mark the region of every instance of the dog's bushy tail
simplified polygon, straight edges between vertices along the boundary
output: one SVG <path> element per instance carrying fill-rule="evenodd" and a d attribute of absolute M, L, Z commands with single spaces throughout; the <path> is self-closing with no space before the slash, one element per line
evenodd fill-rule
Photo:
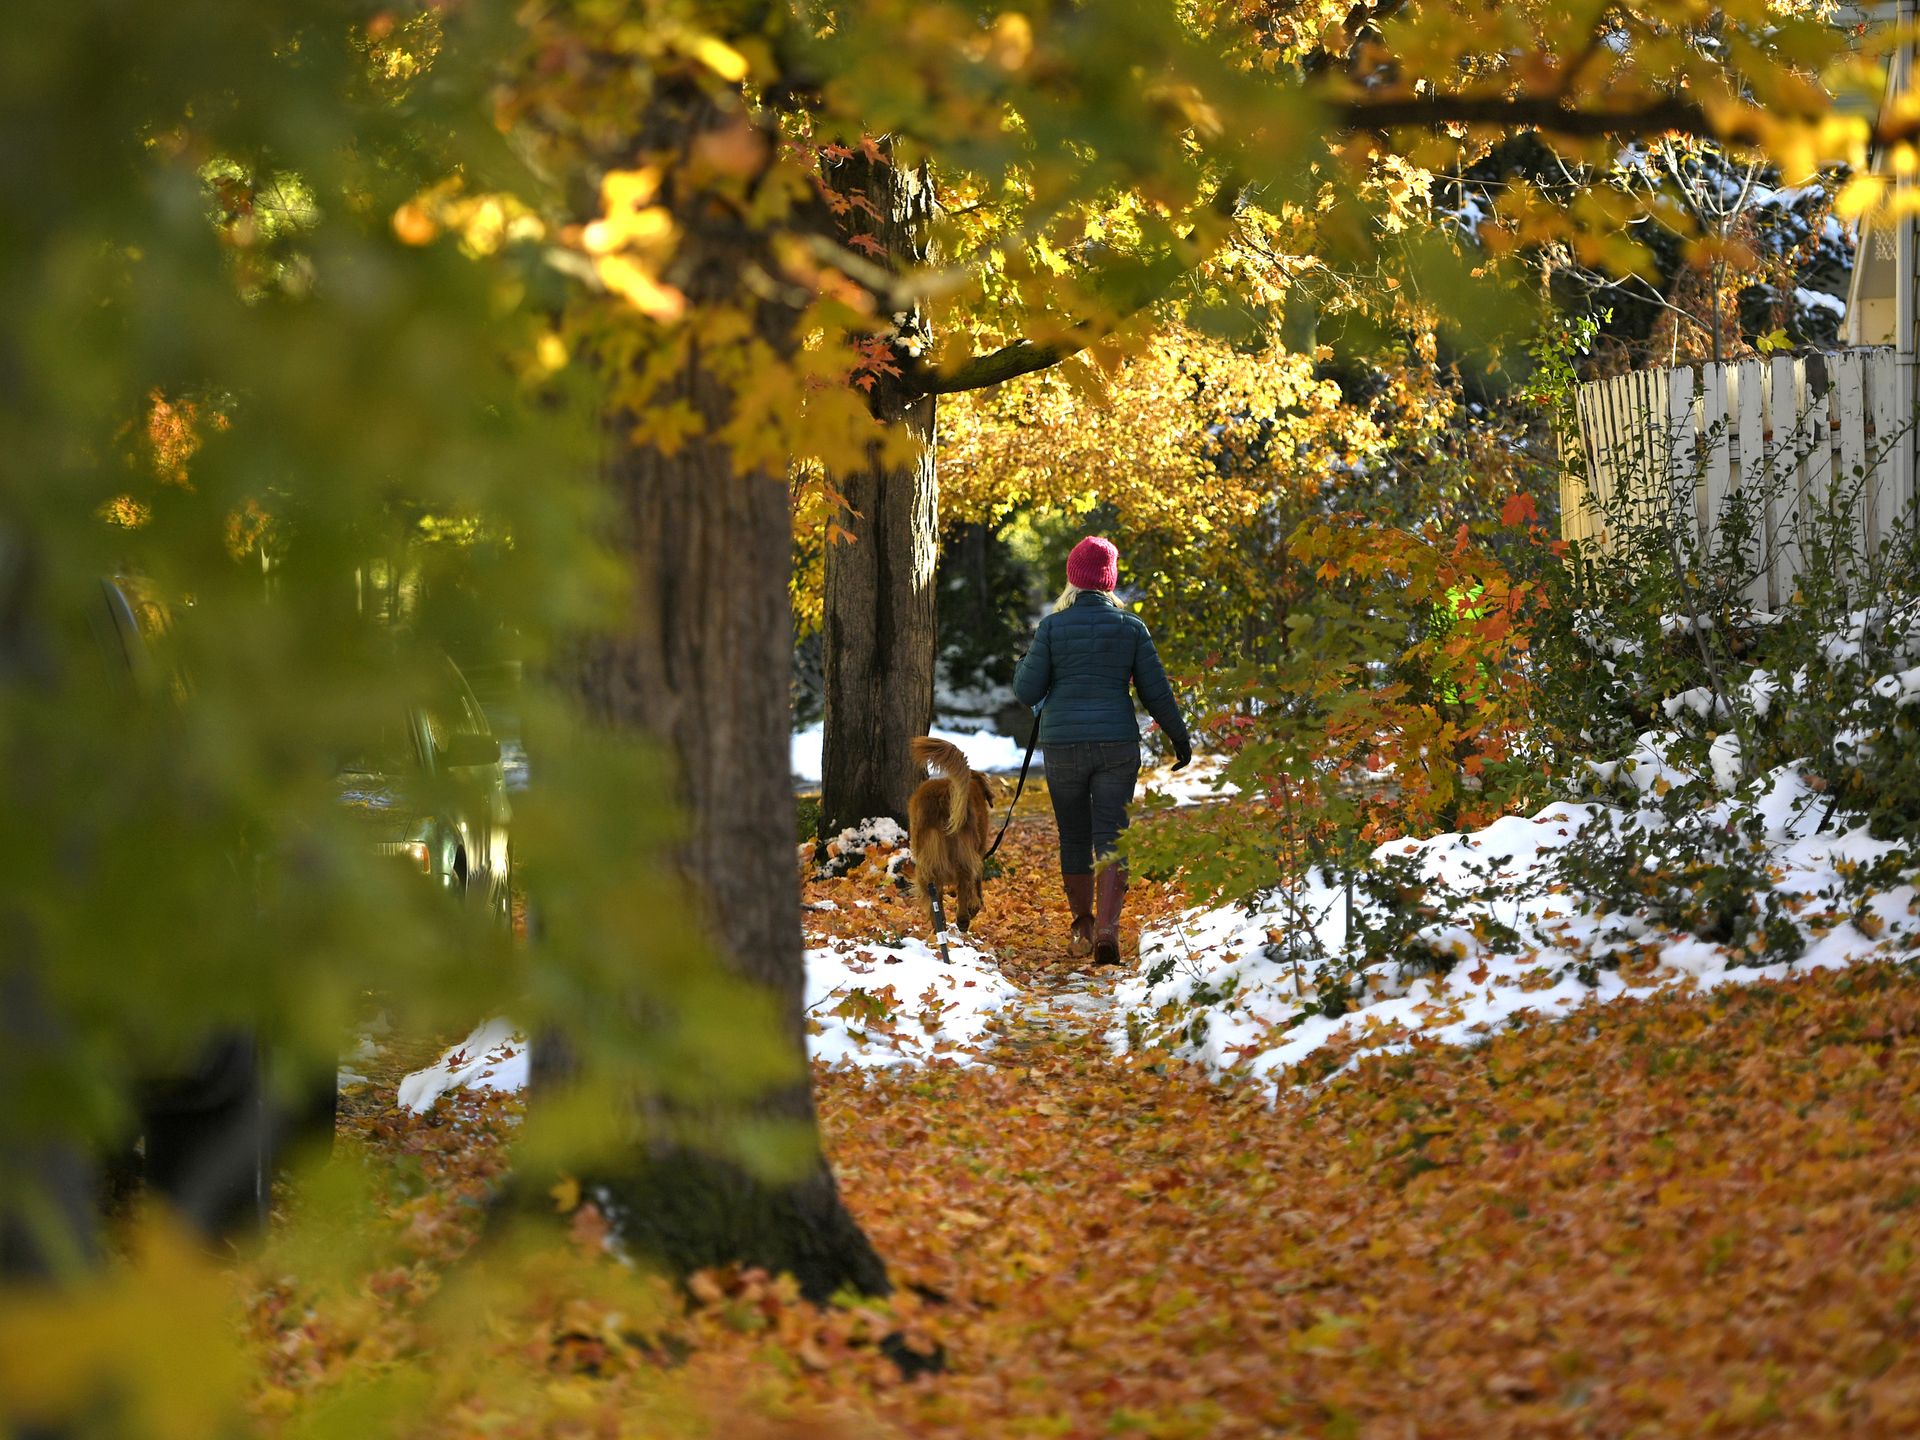
<path fill-rule="evenodd" d="M 945 829 L 948 834 L 958 834 L 966 822 L 972 772 L 964 752 L 951 742 L 922 735 L 911 741 L 911 756 L 917 764 L 937 770 L 948 782 L 948 812 Z"/>

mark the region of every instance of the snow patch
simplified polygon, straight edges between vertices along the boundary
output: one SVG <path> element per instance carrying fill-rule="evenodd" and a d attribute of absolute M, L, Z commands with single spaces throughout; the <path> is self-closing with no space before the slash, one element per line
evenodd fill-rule
<path fill-rule="evenodd" d="M 1709 721 L 1726 713 L 1726 707 L 1710 687 L 1700 686 L 1683 691 L 1662 702 L 1662 707 L 1669 720 L 1677 720 L 1683 711 L 1689 712 L 1701 721 Z"/>
<path fill-rule="evenodd" d="M 856 851 L 862 851 L 877 846 L 892 848 L 908 845 L 908 833 L 892 817 L 870 817 L 854 826 L 844 829 L 827 843 L 828 853 L 835 855 Z"/>
<path fill-rule="evenodd" d="M 1160 798 L 1180 807 L 1240 794 L 1239 786 L 1223 779 L 1225 762 L 1217 757 L 1197 757 L 1186 767 L 1175 774 L 1170 762 L 1142 771 L 1139 784 L 1142 796 Z"/>
<path fill-rule="evenodd" d="M 507 1091 L 522 1090 L 528 1082 L 529 1066 L 526 1042 L 509 1019 L 497 1017 L 484 1022 L 459 1044 L 447 1050 L 435 1064 L 405 1076 L 398 1087 L 397 1105 L 414 1114 L 425 1113 L 441 1095 L 458 1088 L 480 1088 Z"/>
<path fill-rule="evenodd" d="M 1314 986 L 1320 959 L 1347 951 L 1349 912 L 1366 919 L 1365 903 L 1328 878 L 1247 906 L 1194 909 L 1141 935 L 1141 974 L 1120 983 L 1109 1042 L 1116 1050 L 1161 1045 L 1216 1071 L 1275 1078 L 1330 1042 L 1347 1041 L 1379 1054 L 1414 1040 L 1474 1044 L 1522 1013 L 1561 1019 L 1590 1005 L 1676 986 L 1709 988 L 1807 973 L 1920 950 L 1920 896 L 1911 882 L 1888 885 L 1862 903 L 1838 901 L 1846 875 L 1905 849 L 1872 838 L 1865 827 L 1821 832 L 1818 796 L 1792 767 L 1784 767 L 1694 817 L 1705 828 L 1727 827 L 1742 813 L 1756 819 L 1774 889 L 1806 943 L 1794 962 L 1656 927 L 1637 913 L 1583 912 L 1578 899 L 1553 883 L 1555 857 L 1591 827 L 1625 823 L 1659 826 L 1657 811 L 1594 803 L 1558 803 L 1529 818 L 1506 816 L 1478 832 L 1390 842 L 1374 852 L 1375 860 L 1411 859 L 1429 892 L 1457 897 L 1448 920 L 1419 929 L 1396 957 L 1358 971 L 1341 1003 L 1323 1003 Z M 1592 768 L 1646 792 L 1658 780 L 1681 776 L 1646 735 L 1632 760 Z M 1737 740 L 1715 754 L 1715 779 L 1738 760 Z"/>
<path fill-rule="evenodd" d="M 1832 313 L 1839 319 L 1844 320 L 1847 312 L 1847 304 L 1844 298 L 1805 287 L 1797 287 L 1794 293 L 1796 301 L 1802 306 L 1813 309 L 1823 309 Z"/>
<path fill-rule="evenodd" d="M 974 770 L 988 773 L 1018 770 L 1025 755 L 1025 746 L 1009 737 L 985 731 L 970 732 L 936 728 L 929 732 L 933 738 L 950 742 L 959 747 Z M 818 784 L 821 780 L 824 737 L 823 725 L 816 724 L 792 733 L 790 748 L 790 768 L 795 781 L 804 784 Z"/>
<path fill-rule="evenodd" d="M 936 948 L 911 935 L 892 944 L 816 937 L 806 953 L 806 1008 L 810 1056 L 825 1065 L 860 1067 L 923 1064 L 940 1059 L 969 1065 L 995 1014 L 1016 1000 L 1019 992 L 999 971 L 991 956 L 955 931 L 947 934 L 949 960 L 943 962 Z"/>
<path fill-rule="evenodd" d="M 1743 756 L 1740 738 L 1736 733 L 1728 732 L 1716 736 L 1709 746 L 1709 762 L 1716 785 L 1722 792 L 1731 793 L 1738 789 L 1743 775 Z"/>

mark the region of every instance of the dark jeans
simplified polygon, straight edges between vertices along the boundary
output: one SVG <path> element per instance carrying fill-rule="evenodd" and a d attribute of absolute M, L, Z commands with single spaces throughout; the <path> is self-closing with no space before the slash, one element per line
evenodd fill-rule
<path fill-rule="evenodd" d="M 1048 746 L 1045 751 L 1045 770 L 1060 839 L 1060 862 L 1063 875 L 1092 874 L 1095 855 L 1108 856 L 1128 824 L 1127 808 L 1134 794 L 1140 766 L 1140 745 L 1134 740 Z"/>

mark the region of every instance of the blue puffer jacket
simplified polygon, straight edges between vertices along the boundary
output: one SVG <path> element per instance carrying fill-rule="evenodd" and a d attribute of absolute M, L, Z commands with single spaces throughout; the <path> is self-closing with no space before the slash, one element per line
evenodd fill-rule
<path fill-rule="evenodd" d="M 1083 591 L 1068 608 L 1048 615 L 1041 620 L 1032 647 L 1015 672 L 1014 690 L 1020 702 L 1032 706 L 1045 701 L 1040 723 L 1041 746 L 1137 739 L 1139 731 L 1129 685 L 1168 737 L 1178 758 L 1185 759 L 1191 751 L 1188 733 L 1149 631 L 1140 619 L 1118 607 L 1106 592 Z"/>

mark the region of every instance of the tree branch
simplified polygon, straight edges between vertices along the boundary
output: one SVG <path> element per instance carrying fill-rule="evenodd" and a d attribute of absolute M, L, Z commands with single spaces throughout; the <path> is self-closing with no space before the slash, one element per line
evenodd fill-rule
<path fill-rule="evenodd" d="M 1678 131 L 1732 141 L 1751 140 L 1751 134 L 1733 133 L 1714 121 L 1696 102 L 1678 95 L 1653 98 L 1637 109 L 1603 110 L 1569 109 L 1557 95 L 1436 95 L 1373 99 L 1358 95 L 1333 101 L 1329 107 L 1337 127 L 1349 130 L 1431 129 L 1454 124 L 1509 127 L 1521 126 L 1570 137 L 1598 137 L 1634 133 L 1645 134 Z"/>
<path fill-rule="evenodd" d="M 992 351 L 973 356 L 954 370 L 943 371 L 916 356 L 901 356 L 901 386 L 911 393 L 931 395 L 953 394 L 989 387 L 1057 365 L 1110 334 L 1124 321 L 1170 294 L 1176 285 L 1193 271 L 1195 260 L 1179 252 L 1188 247 L 1196 231 L 1189 230 L 1169 252 L 1133 270 L 1125 293 L 1108 323 L 1081 321 L 1069 326 L 1065 336 L 1039 344 L 1022 336 Z M 1242 185 L 1231 178 L 1217 189 L 1210 207 L 1222 219 L 1231 219 L 1239 207 Z"/>
<path fill-rule="evenodd" d="M 1022 337 L 994 351 L 972 357 L 959 370 L 944 373 L 932 367 L 910 369 L 905 378 L 906 386 L 923 394 L 947 395 L 985 388 L 1049 368 L 1071 357 L 1110 331 L 1089 325 L 1078 327 L 1071 337 L 1039 346 Z"/>
<path fill-rule="evenodd" d="M 1668 300 L 1643 276 L 1633 274 L 1617 278 L 1609 278 L 1584 266 L 1569 263 L 1550 267 L 1550 275 L 1562 275 L 1585 287 L 1590 294 L 1604 290 L 1626 291 L 1636 283 L 1643 287 L 1643 292 L 1631 297 L 1655 306 L 1692 326 L 1703 334 L 1711 334 L 1709 327 L 1696 316 Z"/>
<path fill-rule="evenodd" d="M 915 358 L 903 365 L 902 386 L 915 393 L 937 395 L 959 393 L 988 387 L 1059 364 L 1115 330 L 1121 323 L 1169 294 L 1180 280 L 1191 272 L 1191 263 L 1172 253 L 1138 270 L 1129 292 L 1108 322 L 1079 321 L 1069 327 L 1065 336 L 1040 344 L 1021 336 L 995 350 L 971 357 L 956 370 L 942 371 Z"/>

